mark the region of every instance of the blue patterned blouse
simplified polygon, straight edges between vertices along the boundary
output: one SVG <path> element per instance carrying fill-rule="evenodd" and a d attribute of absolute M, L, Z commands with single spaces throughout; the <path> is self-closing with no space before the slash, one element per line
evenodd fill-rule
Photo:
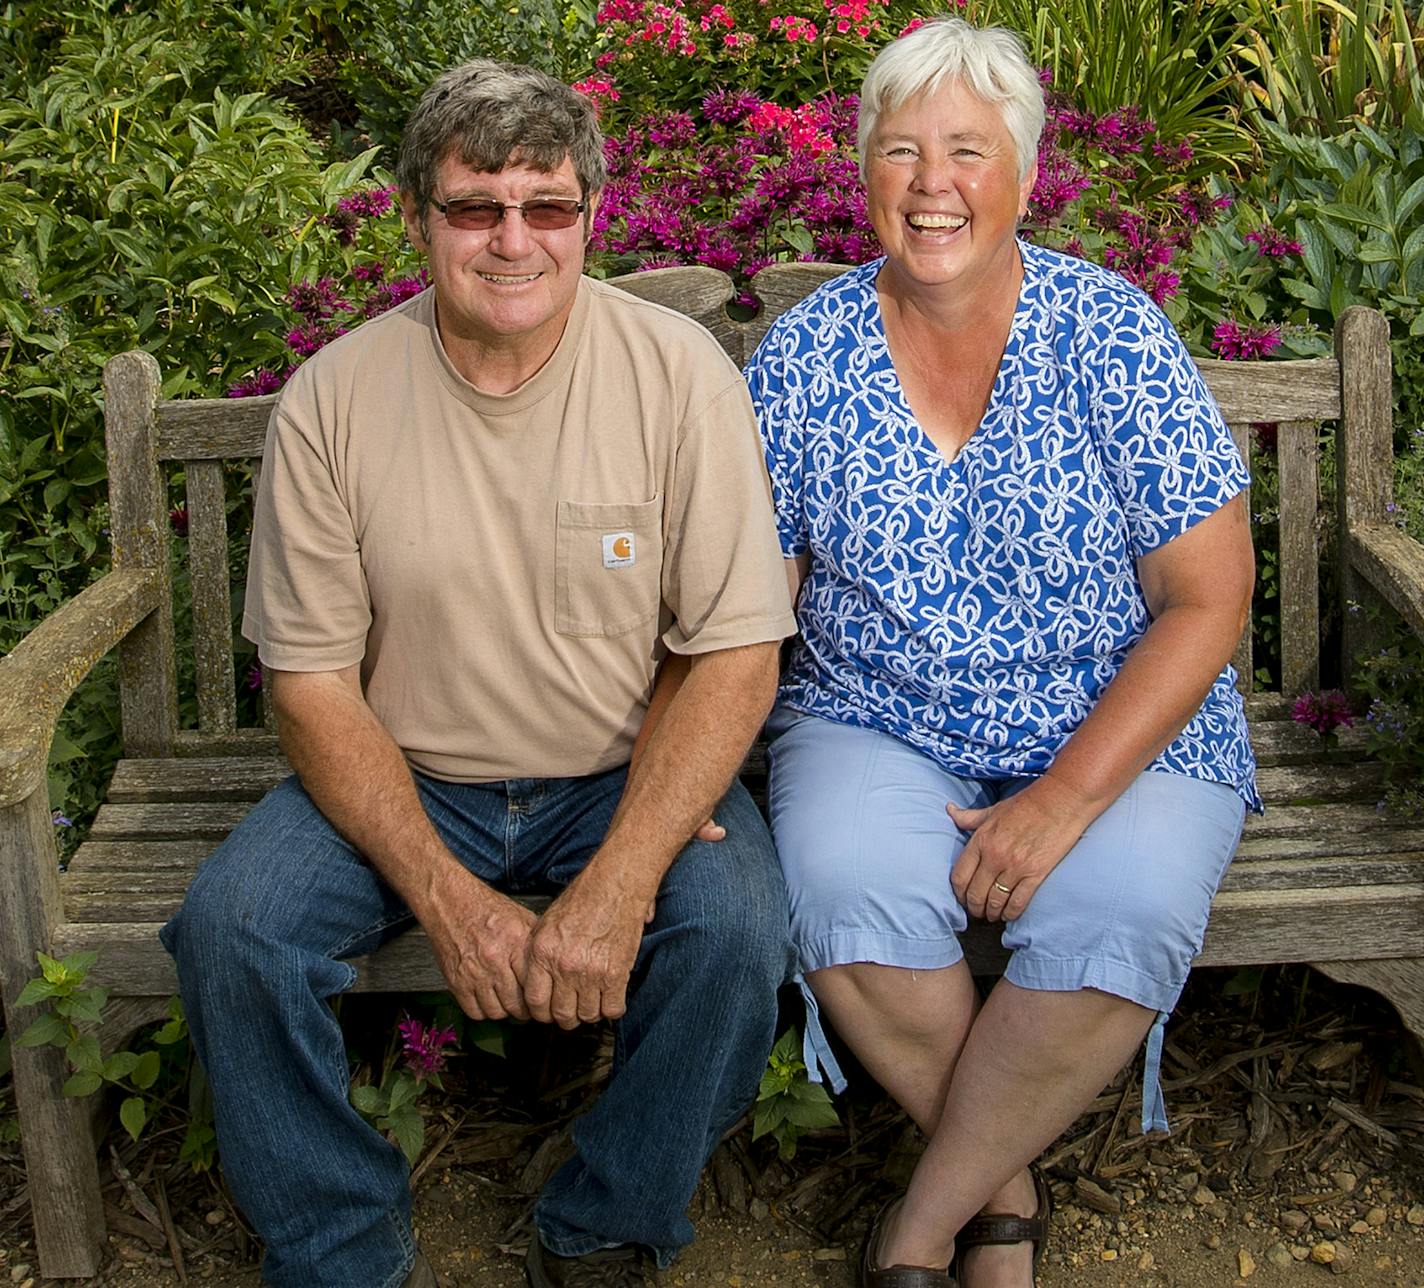
<path fill-rule="evenodd" d="M 952 463 L 922 432 L 908 406 L 890 358 L 875 286 L 882 260 L 862 266 L 822 286 L 775 323 L 745 370 L 762 429 L 784 556 L 810 555 L 810 569 L 798 607 L 800 634 L 779 698 L 795 709 L 896 736 L 962 777 L 997 778 L 1041 774 L 1094 705 L 1149 622 L 1134 560 L 1187 530 L 1245 488 L 1249 479 L 1232 438 L 1182 342 L 1158 307 L 1121 277 L 1083 261 L 1020 242 L 1025 279 L 985 418 Z M 1227 666 L 1190 723 L 1148 768 L 1228 784 L 1259 810 L 1242 704 Z"/>

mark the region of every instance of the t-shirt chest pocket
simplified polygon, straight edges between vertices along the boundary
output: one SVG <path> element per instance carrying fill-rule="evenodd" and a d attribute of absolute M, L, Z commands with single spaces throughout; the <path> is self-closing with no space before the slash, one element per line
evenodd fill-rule
<path fill-rule="evenodd" d="M 648 501 L 632 503 L 596 503 L 562 500 L 558 502 L 556 546 L 555 629 L 561 634 L 572 636 L 610 636 L 623 634 L 657 619 L 661 598 L 662 541 L 661 534 L 662 498 L 658 495 Z"/>

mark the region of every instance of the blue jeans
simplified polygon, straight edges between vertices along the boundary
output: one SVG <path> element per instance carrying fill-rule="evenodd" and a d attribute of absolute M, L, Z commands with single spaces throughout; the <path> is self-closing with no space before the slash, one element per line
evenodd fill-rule
<path fill-rule="evenodd" d="M 264 1276 L 270 1284 L 323 1288 L 398 1288 L 414 1261 L 405 1158 L 351 1108 L 344 1041 L 327 1001 L 355 982 L 349 959 L 372 951 L 413 923 L 405 903 L 329 824 L 294 777 L 275 788 L 200 867 L 182 908 L 160 933 L 175 961 L 193 1041 L 211 1082 L 224 1173 L 236 1198 L 267 1244 Z M 768 832 L 746 790 L 735 783 L 715 813 L 728 835 L 721 843 L 690 842 L 665 876 L 630 979 L 627 1013 L 615 1026 L 615 1063 L 610 1085 L 573 1127 L 574 1156 L 548 1183 L 535 1210 L 535 1225 L 546 1248 L 565 1256 L 626 1243 L 647 1245 L 665 1267 L 694 1234 L 685 1213 L 707 1156 L 752 1098 L 774 1037 L 777 989 L 789 972 L 786 896 Z M 602 841 L 624 786 L 624 769 L 587 777 L 469 785 L 417 778 L 423 804 L 452 853 L 476 876 L 510 893 L 558 892 L 578 874 Z"/>

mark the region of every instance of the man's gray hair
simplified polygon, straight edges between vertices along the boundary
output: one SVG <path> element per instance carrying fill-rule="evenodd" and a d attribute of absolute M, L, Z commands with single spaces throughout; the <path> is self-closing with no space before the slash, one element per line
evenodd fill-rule
<path fill-rule="evenodd" d="M 478 172 L 497 173 L 514 162 L 552 173 L 569 157 L 584 197 L 602 190 L 608 176 L 594 104 L 585 96 L 533 67 L 477 58 L 442 73 L 424 92 L 405 125 L 396 167 L 397 186 L 415 197 L 422 226 L 437 184 L 439 165 L 451 155 Z"/>
<path fill-rule="evenodd" d="M 945 83 L 958 81 L 987 102 L 998 105 L 1015 147 L 1019 180 L 1025 178 L 1035 160 L 1045 117 L 1042 85 L 1016 34 L 1002 27 L 978 28 L 958 17 L 942 17 L 930 21 L 885 47 L 874 60 L 863 82 L 857 131 L 861 170 L 864 177 L 870 141 L 881 113 L 896 111 L 915 95 L 936 93 Z"/>

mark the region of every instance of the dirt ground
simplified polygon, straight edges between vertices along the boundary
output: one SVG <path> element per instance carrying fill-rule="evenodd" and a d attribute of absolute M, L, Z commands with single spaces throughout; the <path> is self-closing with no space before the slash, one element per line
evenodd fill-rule
<path fill-rule="evenodd" d="M 1333 986 L 1301 968 L 1269 972 L 1250 989 L 1225 996 L 1226 973 L 1199 972 L 1169 1031 L 1164 1073 L 1173 1134 L 1148 1140 L 1138 1133 L 1139 1070 L 1129 1069 L 1043 1157 L 1057 1202 L 1052 1237 L 1038 1281 L 1045 1288 L 1127 1284 L 1166 1288 L 1324 1284 L 1335 1275 L 1363 1285 L 1424 1288 L 1424 1093 L 1393 1013 L 1367 993 Z M 861 1076 L 838 1104 L 843 1126 L 805 1138 L 790 1163 L 743 1129 L 721 1147 L 691 1207 L 698 1239 L 662 1278 L 662 1285 L 727 1285 L 731 1288 L 852 1288 L 855 1251 L 872 1212 L 903 1183 L 920 1146 L 915 1131 Z M 558 1077 L 576 1067 L 599 1069 L 604 1051 L 596 1037 L 560 1038 L 540 1050 L 479 1066 L 479 1079 L 449 1079 L 450 1095 L 433 1104 L 426 1153 L 415 1173 L 417 1235 L 446 1288 L 519 1288 L 533 1194 L 561 1157 L 567 1122 L 590 1093 L 596 1076 Z M 195 1176 L 175 1158 L 176 1135 L 136 1148 L 111 1136 L 104 1151 L 110 1231 L 107 1257 L 96 1285 L 133 1288 L 198 1282 L 218 1288 L 258 1288 L 257 1247 L 214 1176 Z M 0 1285 L 40 1288 L 38 1276 L 18 1154 L 0 1149 Z"/>

